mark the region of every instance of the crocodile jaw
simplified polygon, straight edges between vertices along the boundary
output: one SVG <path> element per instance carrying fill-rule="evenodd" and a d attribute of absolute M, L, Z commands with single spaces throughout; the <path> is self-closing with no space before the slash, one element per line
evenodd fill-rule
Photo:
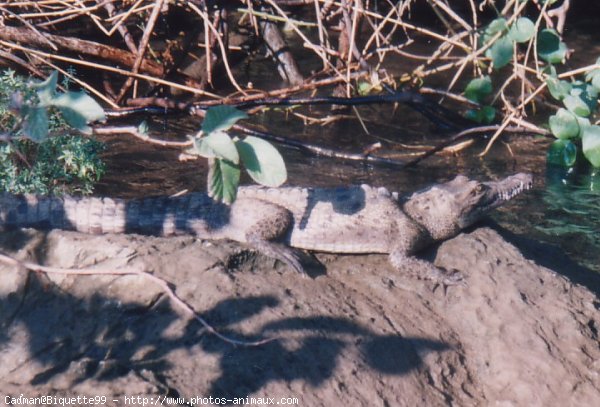
<path fill-rule="evenodd" d="M 499 207 L 524 191 L 529 190 L 532 186 L 532 175 L 524 173 L 518 173 L 499 181 L 481 182 L 472 181 L 478 185 L 470 185 L 466 186 L 467 193 L 463 200 L 462 209 L 458 217 L 458 224 L 461 228 L 465 228 L 476 222 L 493 209 Z"/>

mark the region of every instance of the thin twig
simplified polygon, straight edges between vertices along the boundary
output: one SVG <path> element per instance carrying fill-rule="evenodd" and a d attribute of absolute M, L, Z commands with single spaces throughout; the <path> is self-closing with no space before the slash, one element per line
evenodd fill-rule
<path fill-rule="evenodd" d="M 131 71 L 134 74 L 138 72 L 141 65 L 144 60 L 144 56 L 149 42 L 151 33 L 153 32 L 154 26 L 163 6 L 164 0 L 155 0 L 155 4 L 146 24 L 146 26 L 137 50 L 137 55 Z M 127 79 L 116 99 L 116 102 L 119 103 L 131 86 L 134 80 L 130 75 Z"/>
<path fill-rule="evenodd" d="M 21 261 L 0 252 L 0 262 L 21 269 L 25 269 L 37 272 L 42 272 L 47 274 L 76 275 L 82 276 L 89 275 L 102 275 L 106 276 L 119 275 L 136 275 L 144 278 L 159 286 L 177 308 L 189 317 L 193 318 L 203 326 L 209 333 L 230 344 L 237 346 L 258 346 L 273 341 L 275 338 L 269 338 L 257 341 L 244 341 L 231 338 L 220 333 L 210 325 L 207 321 L 197 314 L 193 308 L 180 298 L 176 294 L 167 281 L 146 271 L 131 268 L 123 270 L 102 270 L 91 268 L 71 269 L 45 266 L 31 262 Z"/>

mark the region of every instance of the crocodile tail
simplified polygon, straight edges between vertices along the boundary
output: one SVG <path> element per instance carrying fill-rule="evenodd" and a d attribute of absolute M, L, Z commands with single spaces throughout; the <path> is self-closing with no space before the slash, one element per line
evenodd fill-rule
<path fill-rule="evenodd" d="M 158 235 L 189 234 L 199 234 L 207 236 L 211 230 L 219 229 L 228 218 L 228 207 L 214 203 L 206 194 L 193 193 L 174 198 L 157 197 L 129 200 L 93 197 L 43 197 L 31 195 L 16 195 L 4 194 L 0 195 L 0 228 L 9 229 L 28 227 L 45 230 L 56 229 L 73 230 L 91 234 L 118 233 L 134 233 Z"/>
<path fill-rule="evenodd" d="M 79 198 L 67 196 L 61 197 L 48 197 L 32 195 L 21 195 L 1 194 L 0 199 L 0 226 L 4 229 L 11 229 L 23 227 L 30 227 L 43 230 L 57 229 L 72 230 L 95 234 L 108 233 L 119 233 L 125 231 L 125 211 L 126 203 L 121 200 L 115 200 L 108 198 L 97 198 L 85 197 Z"/>

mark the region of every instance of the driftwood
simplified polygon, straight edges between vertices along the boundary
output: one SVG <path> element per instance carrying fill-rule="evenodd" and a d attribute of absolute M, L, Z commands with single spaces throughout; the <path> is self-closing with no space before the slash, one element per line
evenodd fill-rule
<path fill-rule="evenodd" d="M 275 23 L 268 20 L 264 19 L 259 21 L 259 25 L 262 37 L 266 44 L 268 53 L 276 62 L 279 74 L 284 80 L 292 85 L 299 85 L 303 83 L 304 79 L 292 54 L 279 29 Z"/>
<path fill-rule="evenodd" d="M 133 67 L 136 60 L 136 56 L 130 52 L 91 41 L 44 33 L 40 34 L 26 28 L 21 28 L 6 26 L 0 30 L 0 39 L 2 40 L 19 43 L 46 49 L 51 48 L 50 44 L 53 44 L 60 49 L 100 58 L 117 64 L 121 64 L 129 67 Z M 147 59 L 143 59 L 139 68 L 139 71 L 155 76 L 162 77 L 164 73 L 163 67 Z"/>

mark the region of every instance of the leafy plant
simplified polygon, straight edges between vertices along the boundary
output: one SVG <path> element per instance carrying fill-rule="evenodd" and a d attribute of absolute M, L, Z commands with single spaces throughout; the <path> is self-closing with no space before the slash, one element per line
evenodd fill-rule
<path fill-rule="evenodd" d="M 590 123 L 589 116 L 597 110 L 596 108 L 600 91 L 600 69 L 596 68 L 586 73 L 585 80 L 566 81 L 559 78 L 555 70 L 550 70 L 546 82 L 552 96 L 557 100 L 563 103 L 564 107 L 559 109 L 556 114 L 549 118 L 549 124 L 551 132 L 558 139 L 551 145 L 548 155 L 549 163 L 569 167 L 573 166 L 577 163 L 579 148 L 585 158 L 596 168 L 600 167 L 600 126 Z M 600 65 L 600 57 L 595 63 Z"/>
<path fill-rule="evenodd" d="M 0 190 L 16 193 L 33 193 L 44 194 L 68 192 L 91 193 L 94 183 L 104 174 L 104 165 L 98 156 L 103 148 L 102 143 L 76 135 L 67 134 L 70 126 L 86 134 L 92 132 L 87 122 L 104 119 L 104 111 L 92 98 L 81 92 L 56 92 L 58 73 L 52 73 L 47 80 L 37 83 L 31 83 L 17 76 L 11 71 L 5 71 L 0 76 L 0 121 L 2 141 L 0 148 Z M 51 133 L 60 134 L 50 138 Z"/>
<path fill-rule="evenodd" d="M 38 144 L 34 143 L 29 140 L 18 140 L 11 144 L 0 145 L 0 190 L 16 194 L 28 193 L 43 194 L 79 193 L 88 194 L 92 192 L 94 184 L 101 178 L 105 171 L 105 166 L 98 154 L 104 149 L 104 144 L 92 139 L 69 135 L 59 135 L 45 140 Z M 33 159 L 33 163 L 29 167 L 17 158 L 17 151 L 25 156 Z"/>
<path fill-rule="evenodd" d="M 282 157 L 273 145 L 268 142 L 258 138 L 250 136 L 240 139 L 236 137 L 231 137 L 227 132 L 237 121 L 247 117 L 245 113 L 230 106 L 218 106 L 208 109 L 200 132 L 193 137 L 193 146 L 187 153 L 201 156 L 209 159 L 208 187 L 208 194 L 216 200 L 231 203 L 235 200 L 240 179 L 241 165 L 243 165 L 252 179 L 261 185 L 276 187 L 285 182 L 287 175 L 285 164 Z"/>
<path fill-rule="evenodd" d="M 545 77 L 545 83 L 551 95 L 564 105 L 548 121 L 550 131 L 557 139 L 551 146 L 548 152 L 549 163 L 570 167 L 576 164 L 582 155 L 595 167 L 600 167 L 600 127 L 590 123 L 589 117 L 596 111 L 600 86 L 600 68 L 595 68 L 588 71 L 584 80 L 564 80 L 558 75 L 554 65 L 563 63 L 567 56 L 567 47 L 555 30 L 550 28 L 536 29 L 538 25 L 526 17 L 521 16 L 510 20 L 499 16 L 480 31 L 480 46 L 486 47 L 485 54 L 492 62 L 492 70 L 499 70 L 513 60 L 516 67 L 521 63 L 517 45 L 528 43 L 527 52 L 535 45 L 537 56 L 547 64 L 543 72 L 539 72 L 539 77 Z M 479 123 L 491 123 L 495 115 L 495 108 L 484 103 L 493 91 L 491 78 L 486 75 L 470 80 L 464 91 L 465 97 L 481 106 L 477 109 L 471 109 L 465 113 L 468 118 Z M 600 63 L 600 57 L 596 62 L 597 67 Z M 552 1 L 544 3 L 552 4 Z"/>
<path fill-rule="evenodd" d="M 492 92 L 493 89 L 491 80 L 489 76 L 482 76 L 484 77 L 472 79 L 467 85 L 465 89 L 465 97 L 474 102 L 479 104 L 483 104 L 488 95 Z M 482 123 L 489 124 L 495 119 L 496 111 L 494 107 L 487 105 L 483 105 L 478 109 L 471 109 L 466 112 L 466 117 L 478 123 Z"/>

